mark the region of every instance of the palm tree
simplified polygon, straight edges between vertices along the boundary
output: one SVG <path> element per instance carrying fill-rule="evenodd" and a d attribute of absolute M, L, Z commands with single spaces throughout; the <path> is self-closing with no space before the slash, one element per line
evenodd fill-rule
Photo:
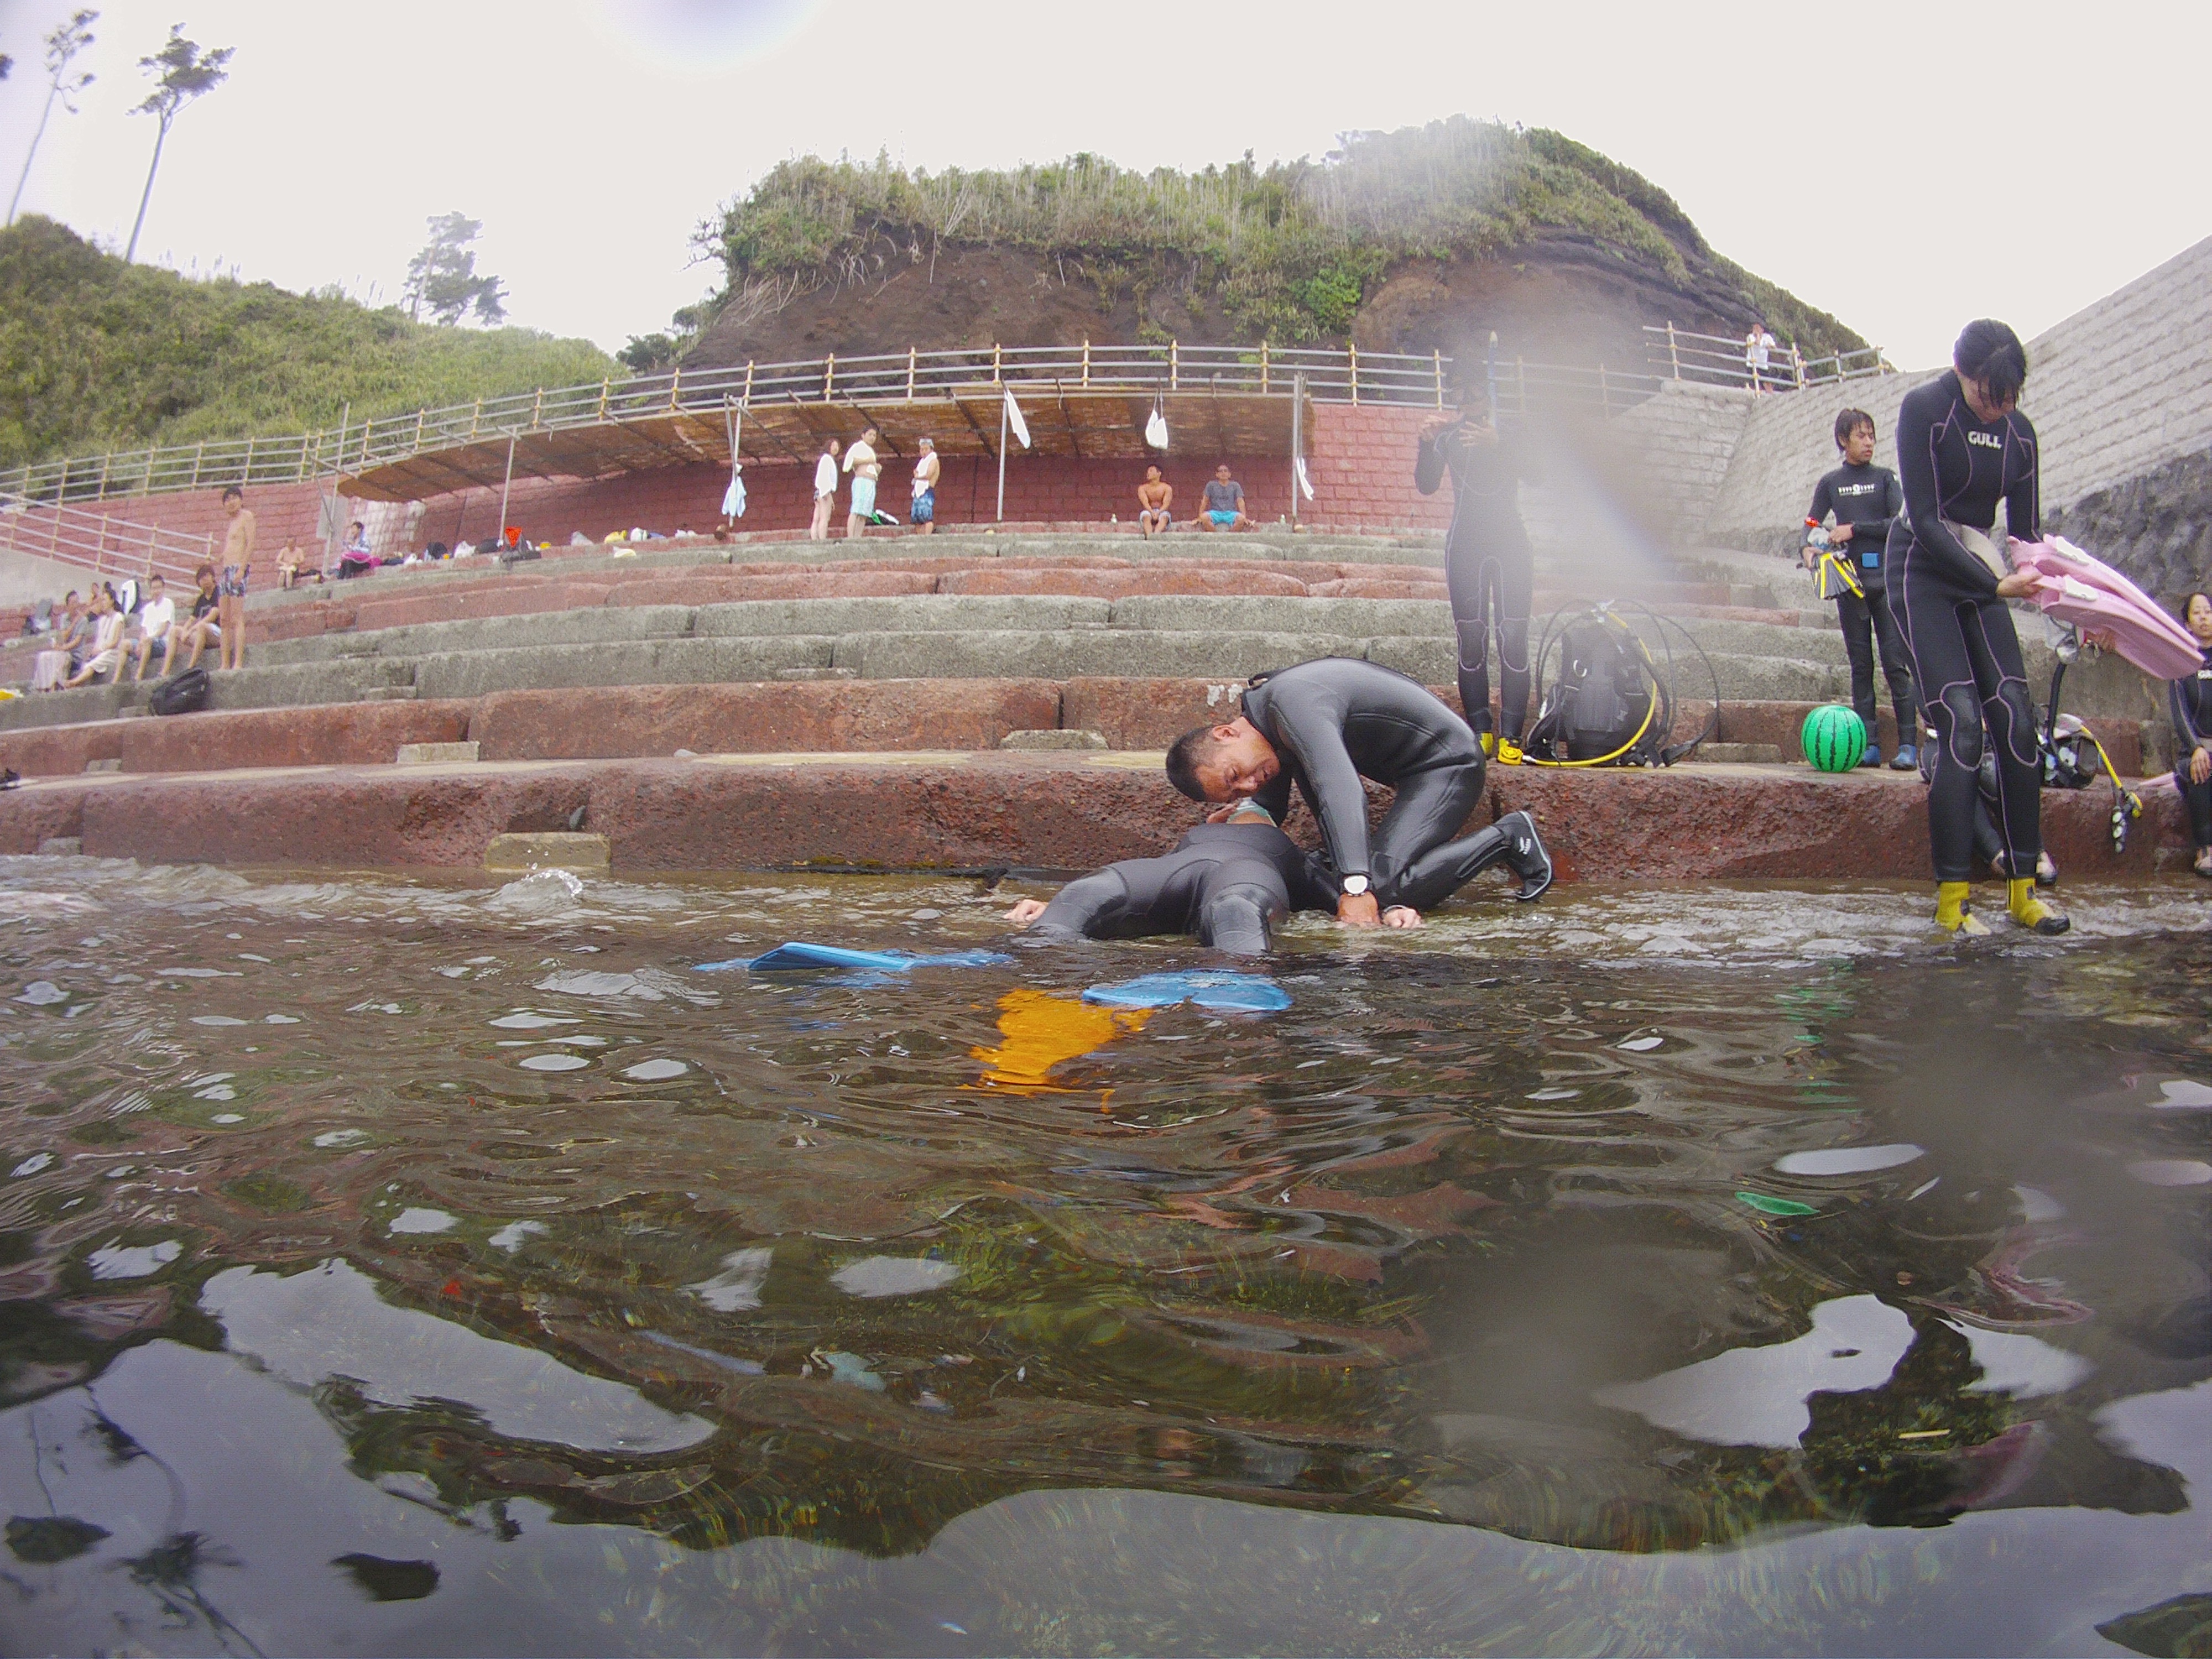
<path fill-rule="evenodd" d="M 70 112 L 76 112 L 73 98 L 95 78 L 89 71 L 72 76 L 68 72 L 73 58 L 94 40 L 88 26 L 98 19 L 98 11 L 88 9 L 79 10 L 46 37 L 46 66 L 50 77 L 50 90 L 9 205 L 7 222 L 12 226 L 33 159 L 54 104 L 58 100 Z M 0 78 L 4 78 L 5 68 L 0 68 Z M 9 62 L 0 58 L 0 65 Z"/>
<path fill-rule="evenodd" d="M 181 36 L 181 25 L 173 25 L 169 38 L 159 52 L 139 60 L 140 70 L 155 77 L 155 90 L 131 112 L 155 114 L 159 125 L 152 162 L 125 257 L 131 264 L 143 226 L 166 137 L 182 106 L 228 79 L 227 65 L 235 49 L 228 47 L 203 52 L 197 44 Z"/>

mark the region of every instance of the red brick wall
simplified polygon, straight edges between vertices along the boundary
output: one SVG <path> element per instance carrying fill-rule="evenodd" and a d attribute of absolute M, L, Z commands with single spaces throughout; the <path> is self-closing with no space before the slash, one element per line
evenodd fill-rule
<path fill-rule="evenodd" d="M 1443 529 L 1449 520 L 1449 493 L 1421 498 L 1411 482 L 1417 430 L 1431 410 L 1326 404 L 1315 406 L 1309 467 L 1316 497 L 1302 507 L 1301 520 L 1321 527 L 1368 530 Z M 727 474 L 718 465 L 659 468 L 600 481 L 515 480 L 507 516 L 533 540 L 565 544 L 578 531 L 596 541 L 635 526 L 661 532 L 715 528 Z M 1022 457 L 1007 463 L 1005 518 L 1020 521 L 1127 521 L 1133 517 L 1145 462 Z M 255 587 L 274 583 L 276 553 L 289 538 L 316 546 L 319 487 L 310 483 L 253 488 L 246 497 L 260 522 Z M 803 529 L 811 509 L 811 467 L 775 461 L 748 465 L 746 531 Z M 216 489 L 200 492 L 112 499 L 106 506 L 116 517 L 221 543 L 225 522 Z M 997 468 L 990 460 L 947 458 L 938 493 L 938 521 L 949 526 L 992 522 L 996 514 Z M 478 489 L 430 498 L 416 542 L 480 540 L 497 529 L 499 490 Z M 1285 456 L 1229 457 L 1255 520 L 1271 524 L 1290 514 L 1291 471 Z M 1176 486 L 1177 518 L 1194 513 L 1218 456 L 1199 453 L 1167 458 L 1163 474 Z M 884 510 L 904 519 L 910 462 L 892 458 L 886 465 L 880 501 Z M 42 516 L 34 511 L 12 520 L 20 547 L 36 553 L 45 547 Z M 842 483 L 834 526 L 840 533 L 849 500 L 849 483 Z M 131 564 L 131 543 L 118 532 L 116 564 Z"/>

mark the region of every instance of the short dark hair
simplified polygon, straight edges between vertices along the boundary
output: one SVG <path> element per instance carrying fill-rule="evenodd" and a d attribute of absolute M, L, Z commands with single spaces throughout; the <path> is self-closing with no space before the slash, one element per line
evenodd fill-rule
<path fill-rule="evenodd" d="M 224 501 L 235 497 L 242 501 L 243 496 L 242 488 L 234 483 L 225 487 L 221 494 L 220 500 Z"/>
<path fill-rule="evenodd" d="M 2183 593 L 2175 607 L 2176 614 L 2185 623 L 2191 605 L 2197 599 L 2203 599 L 2209 606 L 2212 606 L 2212 592 L 2197 591 Z"/>
<path fill-rule="evenodd" d="M 216 571 L 212 562 L 202 562 L 192 573 L 196 582 L 203 577 L 211 580 L 215 578 Z"/>
<path fill-rule="evenodd" d="M 1861 410 L 1847 408 L 1838 413 L 1834 422 L 1833 433 L 1835 444 L 1840 450 L 1859 426 L 1864 425 L 1871 430 L 1875 428 L 1875 422 L 1870 415 Z"/>
<path fill-rule="evenodd" d="M 150 576 L 149 585 L 166 585 L 166 578 L 159 573 L 155 573 Z"/>
<path fill-rule="evenodd" d="M 1206 801 L 1208 798 L 1198 775 L 1199 768 L 1211 763 L 1214 751 L 1219 745 L 1212 725 L 1195 727 L 1179 737 L 1167 752 L 1164 764 L 1168 779 L 1178 791 L 1194 800 Z"/>
<path fill-rule="evenodd" d="M 1980 319 L 1969 323 L 1959 337 L 1954 349 L 1954 368 L 1960 376 L 1979 381 L 1992 398 L 2002 403 L 2018 398 L 2029 367 L 2024 348 L 2012 327 L 1994 319 Z"/>

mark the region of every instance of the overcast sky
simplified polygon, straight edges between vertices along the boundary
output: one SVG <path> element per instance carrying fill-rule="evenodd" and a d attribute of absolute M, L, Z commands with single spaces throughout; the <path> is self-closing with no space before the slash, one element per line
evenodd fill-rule
<path fill-rule="evenodd" d="M 1942 362 L 1961 321 L 1993 313 L 2031 336 L 2212 233 L 2199 77 L 2212 50 L 2212 4 L 1930 0 L 1832 5 L 1447 3 L 1321 6 L 814 3 L 810 0 L 383 0 L 343 7 L 244 0 L 110 0 L 83 63 L 99 76 L 74 117 L 55 111 L 22 202 L 120 249 L 129 233 L 155 136 L 136 59 L 157 49 L 174 20 L 204 46 L 234 46 L 232 81 L 180 115 L 157 179 L 140 257 L 302 289 L 336 281 L 360 297 L 393 300 L 429 216 L 456 210 L 485 222 L 478 267 L 506 279 L 512 320 L 617 348 L 712 286 L 688 246 L 693 227 L 784 156 L 884 149 L 909 166 L 1000 166 L 1087 149 L 1133 167 L 1322 155 L 1340 131 L 1416 125 L 1457 112 L 1556 128 L 1639 170 L 1675 196 L 1717 250 L 1841 317 L 1910 368 Z M 0 0 L 0 46 L 17 64 L 0 91 L 0 186 L 11 191 L 45 94 L 39 39 L 74 7 L 48 0 Z"/>

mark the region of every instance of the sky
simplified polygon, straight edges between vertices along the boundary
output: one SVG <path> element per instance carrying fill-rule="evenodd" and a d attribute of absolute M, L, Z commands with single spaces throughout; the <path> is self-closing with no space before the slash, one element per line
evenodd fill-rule
<path fill-rule="evenodd" d="M 511 321 L 617 349 L 715 285 L 690 244 L 695 228 L 782 158 L 887 152 L 909 167 L 1006 166 L 1088 150 L 1133 167 L 1322 155 L 1340 132 L 1418 125 L 1457 113 L 1556 128 L 1639 171 L 1674 195 L 1719 252 L 1838 316 L 1908 369 L 1942 362 L 1964 320 L 1994 314 L 2031 337 L 2212 233 L 2197 76 L 2212 53 L 2212 4 L 1931 0 L 1813 5 L 1571 3 L 1216 4 L 870 3 L 868 0 L 386 0 L 339 8 L 264 0 L 109 0 L 81 64 L 98 76 L 73 116 L 55 107 L 21 202 L 119 250 L 128 237 L 155 137 L 136 59 L 158 49 L 173 21 L 204 46 L 234 46 L 231 81 L 179 116 L 154 190 L 140 258 L 304 289 L 334 283 L 373 303 L 395 301 L 429 216 L 457 210 L 483 222 L 478 268 L 506 280 Z M 0 46 L 17 64 L 0 89 L 0 187 L 12 191 L 46 95 L 40 38 L 76 7 L 50 0 L 0 0 Z"/>

